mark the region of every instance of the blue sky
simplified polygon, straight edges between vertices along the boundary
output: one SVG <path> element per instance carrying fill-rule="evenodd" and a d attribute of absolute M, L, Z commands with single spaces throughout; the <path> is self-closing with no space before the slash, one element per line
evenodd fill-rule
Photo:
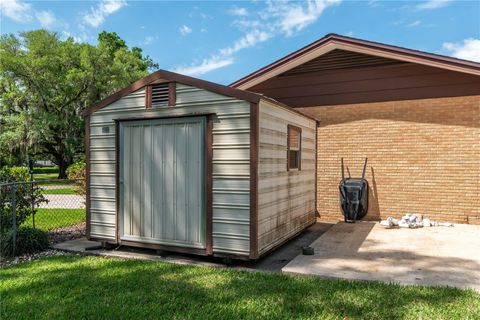
<path fill-rule="evenodd" d="M 113 0 L 95 1 L 42 1 L 0 0 L 2 34 L 44 28 L 58 32 L 62 39 L 71 36 L 77 41 L 96 43 L 96 35 L 103 30 L 115 31 L 131 46 L 138 46 L 164 69 L 172 70 L 216 82 L 227 84 L 331 32 L 349 36 L 467 59 L 480 61 L 480 1 L 459 1 L 437 0 L 413 1 L 343 1 L 339 0 L 295 1 L 140 1 Z"/>

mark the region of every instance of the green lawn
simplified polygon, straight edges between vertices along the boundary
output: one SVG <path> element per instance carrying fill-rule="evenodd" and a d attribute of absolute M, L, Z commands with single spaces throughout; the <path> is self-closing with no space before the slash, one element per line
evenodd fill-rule
<path fill-rule="evenodd" d="M 58 177 L 58 173 L 44 173 L 40 174 L 34 174 L 34 179 L 35 181 L 50 180 L 57 179 Z"/>
<path fill-rule="evenodd" d="M 478 319 L 480 312 L 480 295 L 474 292 L 450 288 L 434 288 L 391 285 L 373 282 L 352 282 L 336 280 L 324 280 L 319 278 L 243 271 L 171 264 L 163 262 L 118 259 L 87 256 L 72 256 L 68 255 L 41 259 L 0 270 L 0 294 L 2 301 L 0 318 L 5 319 L 178 319 L 308 319 L 387 319 Z"/>
<path fill-rule="evenodd" d="M 75 187 L 61 187 L 63 188 L 49 189 L 42 189 L 41 193 L 45 195 L 50 194 L 62 194 L 67 195 L 72 194 L 76 194 L 75 189 Z"/>
<path fill-rule="evenodd" d="M 46 231 L 58 228 L 67 227 L 85 221 L 86 217 L 85 209 L 52 209 L 38 208 L 35 217 L 35 227 Z M 27 226 L 32 226 L 32 221 L 31 217 L 23 224 Z"/>
<path fill-rule="evenodd" d="M 34 174 L 34 180 L 36 181 L 40 181 L 42 186 L 43 185 L 50 185 L 55 184 L 53 185 L 62 184 L 66 184 L 71 185 L 75 183 L 73 182 L 68 180 L 64 180 L 58 179 L 58 170 L 55 172 L 48 172 L 44 173 Z M 45 180 L 56 180 L 54 181 L 43 182 Z"/>

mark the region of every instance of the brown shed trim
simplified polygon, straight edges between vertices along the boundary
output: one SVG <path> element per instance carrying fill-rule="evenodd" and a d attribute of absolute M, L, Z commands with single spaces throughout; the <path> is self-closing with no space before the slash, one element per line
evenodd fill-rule
<path fill-rule="evenodd" d="M 301 153 L 302 147 L 302 128 L 294 125 L 288 124 L 287 125 L 287 146 L 286 163 L 287 171 L 289 171 L 292 169 L 294 169 L 294 171 L 301 171 L 302 155 L 301 156 L 302 152 Z M 294 168 L 290 168 L 289 164 L 290 138 L 290 129 L 295 130 L 299 133 L 300 137 L 299 142 L 299 161 L 298 168 Z"/>
<path fill-rule="evenodd" d="M 113 119 L 113 121 L 119 121 L 123 122 L 130 121 L 153 120 L 158 119 L 179 118 L 188 117 L 199 117 L 206 116 L 206 117 L 215 115 L 215 113 L 211 112 L 208 112 L 204 113 L 188 113 L 180 115 L 175 114 L 173 115 L 165 115 L 157 116 L 159 115 L 154 115 L 138 117 L 130 117 Z"/>
<path fill-rule="evenodd" d="M 251 103 L 250 106 L 250 236 L 250 259 L 258 259 L 258 163 L 259 157 L 258 153 L 259 141 L 259 107 L 258 103 Z"/>
<path fill-rule="evenodd" d="M 176 82 L 171 81 L 173 82 L 169 82 L 169 100 L 168 105 L 171 106 L 175 106 L 176 104 Z"/>
<path fill-rule="evenodd" d="M 114 119 L 115 123 L 115 158 L 116 204 L 116 223 L 115 232 L 116 244 L 170 251 L 184 253 L 188 253 L 204 255 L 212 255 L 213 253 L 213 165 L 213 121 L 214 113 L 207 113 L 203 114 L 191 114 L 167 116 L 161 116 L 137 118 L 132 118 Z M 141 242 L 120 240 L 120 208 L 119 159 L 120 152 L 119 148 L 120 132 L 120 122 L 175 118 L 184 118 L 187 117 L 206 117 L 205 148 L 205 190 L 206 212 L 206 249 L 189 248 L 156 244 L 152 244 Z"/>
<path fill-rule="evenodd" d="M 119 197 L 120 195 L 119 172 L 119 157 L 120 153 L 119 149 L 120 131 L 119 133 L 120 125 L 120 120 L 115 120 L 115 194 L 116 202 L 115 200 L 116 208 L 116 219 L 115 234 L 116 244 L 120 243 L 120 233 L 119 229 L 120 219 L 120 201 Z"/>
<path fill-rule="evenodd" d="M 208 115 L 207 119 L 205 137 L 205 146 L 206 150 L 205 155 L 205 183 L 206 217 L 206 254 L 210 256 L 213 252 L 213 176 L 212 178 L 213 172 L 213 115 Z"/>
<path fill-rule="evenodd" d="M 151 85 L 147 85 L 145 88 L 145 107 L 148 109 L 152 107 L 152 87 Z"/>
<path fill-rule="evenodd" d="M 143 248 L 159 250 L 166 251 L 182 253 L 201 255 L 207 255 L 207 253 L 205 249 L 203 249 L 183 247 L 172 246 L 159 244 L 140 242 L 134 241 L 121 240 L 118 245 L 123 245 L 127 246 Z"/>
<path fill-rule="evenodd" d="M 85 125 L 85 143 L 86 165 L 85 169 L 86 189 L 86 206 L 85 204 L 86 210 L 86 235 L 87 239 L 90 239 L 90 231 L 91 233 L 90 227 L 91 223 L 90 200 L 90 133 L 90 116 L 84 117 Z"/>
<path fill-rule="evenodd" d="M 172 82 L 177 82 L 197 87 L 198 88 L 210 91 L 242 100 L 255 103 L 258 103 L 262 95 L 238 89 L 191 77 L 164 70 L 159 70 L 137 81 L 88 108 L 84 110 L 83 115 L 86 116 L 120 99 L 125 96 L 146 86 L 157 80 L 162 79 Z"/>
<path fill-rule="evenodd" d="M 327 34 L 326 36 L 264 67 L 230 84 L 231 87 L 244 89 L 252 87 L 255 84 L 248 84 L 252 81 L 267 74 L 275 69 L 286 66 L 289 63 L 320 47 L 330 44 L 339 46 L 364 48 L 366 50 L 374 50 L 387 55 L 396 56 L 402 56 L 405 60 L 428 65 L 434 65 L 438 67 L 456 71 L 480 75 L 480 63 L 450 57 L 441 55 L 424 52 L 381 43 L 333 34 Z M 267 81 L 268 77 L 259 82 Z"/>
<path fill-rule="evenodd" d="M 318 184 L 317 186 L 318 176 L 317 178 L 318 172 L 318 129 L 320 125 L 320 121 L 316 121 L 315 124 L 315 145 L 314 149 L 315 155 L 315 165 L 314 169 L 315 173 L 314 172 L 315 177 L 314 181 L 315 185 L 314 187 L 315 191 L 315 209 L 314 211 L 315 217 L 318 217 L 319 215 L 317 208 L 318 195 L 317 194 Z"/>

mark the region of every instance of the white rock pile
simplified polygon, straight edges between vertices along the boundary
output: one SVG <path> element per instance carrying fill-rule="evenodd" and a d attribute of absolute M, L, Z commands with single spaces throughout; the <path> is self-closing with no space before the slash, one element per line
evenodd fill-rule
<path fill-rule="evenodd" d="M 397 227 L 406 228 L 416 228 L 427 227 L 440 226 L 453 227 L 453 224 L 448 222 L 441 222 L 433 221 L 427 218 L 423 218 L 423 216 L 419 214 L 406 214 L 399 220 L 391 216 L 386 219 L 381 221 L 380 224 L 389 228 Z"/>

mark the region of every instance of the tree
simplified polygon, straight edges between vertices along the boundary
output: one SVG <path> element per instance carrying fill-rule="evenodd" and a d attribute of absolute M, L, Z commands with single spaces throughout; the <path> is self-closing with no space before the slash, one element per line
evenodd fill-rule
<path fill-rule="evenodd" d="M 71 38 L 62 41 L 57 33 L 41 30 L 20 33 L 18 37 L 12 34 L 1 36 L 0 42 L 0 152 L 10 151 L 10 157 L 24 159 L 29 155 L 48 155 L 60 170 L 59 178 L 66 178 L 66 168 L 85 152 L 84 143 L 84 125 L 82 113 L 87 107 L 148 74 L 152 69 L 159 67 L 148 56 L 144 56 L 140 48 L 128 48 L 125 42 L 114 32 L 103 32 L 99 34 L 97 46 L 85 43 L 77 43 Z"/>

